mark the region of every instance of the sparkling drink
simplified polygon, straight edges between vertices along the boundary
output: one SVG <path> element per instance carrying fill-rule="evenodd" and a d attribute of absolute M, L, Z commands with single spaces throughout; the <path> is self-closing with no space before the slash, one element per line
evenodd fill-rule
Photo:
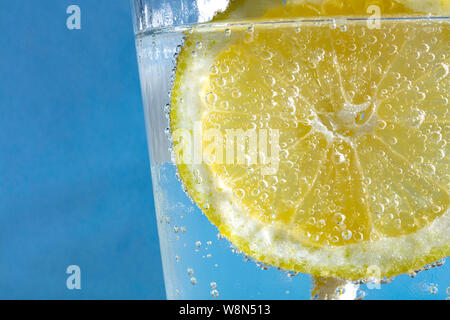
<path fill-rule="evenodd" d="M 215 10 L 206 18 L 200 14 L 194 18 L 181 8 L 168 19 L 167 7 L 156 1 L 149 1 L 155 10 L 150 15 L 146 1 L 136 1 L 136 43 L 149 144 L 154 195 L 167 297 L 171 299 L 396 299 L 400 298 L 443 299 L 447 298 L 448 268 L 443 262 L 449 251 L 448 184 L 448 62 L 450 22 L 447 18 L 397 17 L 382 19 L 375 24 L 366 18 L 305 17 L 280 13 L 279 7 L 259 8 L 258 19 L 250 18 L 244 9 L 229 13 L 237 21 L 222 20 Z"/>

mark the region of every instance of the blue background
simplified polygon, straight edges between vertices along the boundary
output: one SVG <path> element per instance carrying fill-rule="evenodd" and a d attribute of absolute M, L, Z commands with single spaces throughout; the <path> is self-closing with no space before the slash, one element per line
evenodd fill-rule
<path fill-rule="evenodd" d="M 0 299 L 161 299 L 165 297 L 151 188 L 150 172 L 129 0 L 23 0 L 19 1 L 1 1 L 0 10 Z M 66 9 L 71 3 L 81 7 L 81 30 L 68 30 L 66 26 Z M 80 266 L 82 290 L 67 290 L 66 285 L 66 268 L 73 264 Z"/>

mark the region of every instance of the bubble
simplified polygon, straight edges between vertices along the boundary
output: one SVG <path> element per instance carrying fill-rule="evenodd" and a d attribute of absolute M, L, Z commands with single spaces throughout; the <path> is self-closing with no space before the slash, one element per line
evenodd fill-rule
<path fill-rule="evenodd" d="M 333 18 L 330 22 L 330 26 L 329 24 L 330 29 L 335 30 L 337 27 L 336 19 Z"/>
<path fill-rule="evenodd" d="M 364 237 L 362 233 L 361 232 L 357 232 L 353 237 L 356 241 L 362 241 Z"/>
<path fill-rule="evenodd" d="M 275 78 L 274 77 L 270 75 L 266 75 L 264 78 L 265 82 L 268 86 L 274 86 L 276 82 Z"/>
<path fill-rule="evenodd" d="M 198 248 L 201 247 L 202 243 L 200 241 L 196 241 L 198 242 L 195 242 L 195 246 Z"/>
<path fill-rule="evenodd" d="M 213 290 L 214 289 L 217 287 L 217 283 L 215 282 L 210 282 L 210 286 Z"/>
<path fill-rule="evenodd" d="M 346 159 L 345 155 L 337 151 L 334 151 L 333 154 L 333 159 L 336 164 L 341 164 L 345 162 L 346 160 Z"/>
<path fill-rule="evenodd" d="M 426 94 L 423 92 L 418 92 L 417 95 L 417 99 L 420 101 L 424 101 L 426 97 Z"/>
<path fill-rule="evenodd" d="M 269 51 L 262 51 L 260 55 L 263 60 L 268 60 L 272 59 L 273 55 L 273 53 Z"/>
<path fill-rule="evenodd" d="M 443 63 L 441 63 L 438 68 L 437 68 L 433 71 L 435 79 L 437 79 L 437 81 L 439 81 L 446 77 L 449 73 L 449 67 L 447 64 Z"/>
<path fill-rule="evenodd" d="M 435 131 L 430 134 L 430 141 L 434 143 L 438 143 L 442 140 L 442 136 L 440 132 Z"/>
<path fill-rule="evenodd" d="M 424 172 L 429 175 L 434 175 L 436 173 L 436 169 L 434 165 L 431 164 L 427 164 L 423 166 Z"/>
<path fill-rule="evenodd" d="M 317 222 L 316 221 L 314 217 L 310 217 L 308 220 L 308 223 L 313 225 Z"/>
<path fill-rule="evenodd" d="M 211 296 L 215 297 L 213 298 L 218 298 L 219 296 L 219 291 L 215 289 L 211 291 Z"/>
<path fill-rule="evenodd" d="M 317 226 L 320 228 L 324 228 L 326 224 L 326 223 L 324 219 L 321 219 L 317 221 Z"/>
<path fill-rule="evenodd" d="M 385 209 L 383 204 L 379 203 L 378 203 L 374 205 L 374 211 L 376 214 L 380 214 L 384 212 Z"/>
<path fill-rule="evenodd" d="M 384 89 L 383 88 L 380 92 L 382 97 L 387 97 L 388 94 L 388 90 Z"/>
<path fill-rule="evenodd" d="M 438 206 L 439 205 L 434 205 L 432 208 L 433 213 L 437 214 L 441 212 L 442 211 L 442 207 Z"/>
<path fill-rule="evenodd" d="M 171 110 L 170 104 L 166 104 L 164 107 L 164 110 L 165 114 L 170 114 L 170 108 Z"/>
<path fill-rule="evenodd" d="M 341 235 L 343 236 L 341 237 L 345 240 L 350 240 L 352 236 L 352 232 L 349 230 L 344 230 Z"/>
<path fill-rule="evenodd" d="M 341 213 L 337 212 L 339 213 L 335 213 L 334 216 L 335 220 L 337 224 L 342 224 L 345 220 L 345 216 Z"/>
<path fill-rule="evenodd" d="M 397 54 L 398 52 L 398 46 L 394 45 L 390 46 L 389 46 L 388 50 L 388 54 L 391 55 Z"/>
<path fill-rule="evenodd" d="M 260 262 L 257 262 L 255 263 L 258 268 L 262 270 L 268 270 L 269 268 L 269 266 L 265 264 Z"/>
<path fill-rule="evenodd" d="M 190 280 L 190 281 L 192 285 L 196 285 L 198 282 L 196 278 L 195 277 L 191 277 Z"/>
<path fill-rule="evenodd" d="M 287 65 L 287 70 L 291 73 L 298 73 L 300 71 L 300 67 L 298 63 L 296 62 L 292 63 L 291 63 Z M 296 91 L 299 90 L 297 86 L 296 88 L 295 84 L 294 86 Z"/>
<path fill-rule="evenodd" d="M 286 270 L 285 272 L 284 270 L 284 272 L 288 278 L 293 278 L 299 274 L 299 272 L 291 271 Z"/>
<path fill-rule="evenodd" d="M 188 268 L 187 270 L 187 274 L 190 276 L 192 276 L 194 274 L 194 270 L 192 268 Z"/>
<path fill-rule="evenodd" d="M 221 73 L 225 73 L 225 74 L 229 72 L 229 66 L 226 64 L 221 64 L 219 68 L 219 70 Z"/>
<path fill-rule="evenodd" d="M 402 225 L 401 219 L 395 219 L 393 222 L 394 227 L 398 229 L 400 229 Z"/>
<path fill-rule="evenodd" d="M 236 99 L 240 97 L 241 96 L 241 92 L 238 90 L 234 90 L 232 93 L 232 97 Z"/>
<path fill-rule="evenodd" d="M 260 188 L 265 189 L 268 187 L 268 182 L 265 180 L 260 180 L 258 184 Z"/>
<path fill-rule="evenodd" d="M 230 36 L 231 34 L 231 30 L 229 29 L 225 29 L 224 33 L 225 33 L 226 36 Z"/>
<path fill-rule="evenodd" d="M 377 127 L 382 130 L 385 128 L 386 128 L 387 123 L 385 122 L 387 121 L 381 120 L 380 120 L 376 122 Z"/>
<path fill-rule="evenodd" d="M 243 198 L 244 198 L 245 194 L 245 191 L 242 189 L 235 189 L 233 192 L 233 196 L 237 199 L 239 200 Z"/>
<path fill-rule="evenodd" d="M 210 73 L 214 75 L 218 73 L 219 71 L 217 67 L 218 66 L 211 66 L 210 69 Z"/>
<path fill-rule="evenodd" d="M 368 43 L 373 45 L 374 44 L 376 43 L 378 39 L 377 38 L 375 35 L 370 35 L 368 38 Z"/>
<path fill-rule="evenodd" d="M 424 43 L 423 43 L 419 45 L 417 49 L 419 51 L 417 52 L 425 53 L 429 51 L 430 50 L 430 46 L 428 44 Z"/>
<path fill-rule="evenodd" d="M 217 100 L 217 95 L 213 92 L 208 92 L 205 97 L 205 102 L 206 100 L 207 104 L 212 106 L 215 105 L 215 104 Z"/>

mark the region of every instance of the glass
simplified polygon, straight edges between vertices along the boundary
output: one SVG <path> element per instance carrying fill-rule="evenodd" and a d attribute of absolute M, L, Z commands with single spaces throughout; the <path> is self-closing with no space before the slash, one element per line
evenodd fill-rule
<path fill-rule="evenodd" d="M 192 51 L 193 61 L 198 58 L 217 42 L 222 41 L 226 46 L 233 44 L 231 33 L 237 37 L 263 30 L 276 30 L 278 36 L 307 32 L 315 32 L 313 28 L 327 28 L 344 32 L 350 30 L 357 24 L 367 23 L 364 37 L 370 38 L 376 32 L 369 26 L 375 20 L 353 19 L 307 19 L 285 20 L 272 23 L 268 21 L 240 21 L 235 23 L 225 22 L 209 23 L 217 12 L 224 11 L 229 1 L 205 0 L 133 0 L 134 25 L 151 165 L 154 196 L 167 299 L 309 299 L 313 298 L 356 299 L 445 299 L 449 297 L 449 270 L 443 259 L 424 267 L 428 271 L 398 275 L 394 278 L 373 279 L 352 282 L 329 278 L 321 289 L 315 291 L 311 275 L 282 269 L 264 264 L 242 253 L 222 235 L 203 213 L 207 208 L 200 208 L 190 196 L 177 169 L 173 146 L 170 118 L 172 85 L 176 75 L 178 56 L 190 34 L 204 33 Z M 418 26 L 428 33 L 427 29 L 436 26 L 448 37 L 449 31 L 448 18 L 419 18 L 413 18 L 424 23 Z M 402 23 L 408 23 L 406 19 L 378 19 L 382 27 Z M 448 80 L 445 80 L 441 94 L 442 102 L 447 99 Z M 357 117 L 361 124 L 370 124 L 364 118 L 365 112 L 358 112 Z M 445 152 L 448 126 L 441 133 Z M 448 110 L 443 102 L 439 114 L 447 118 Z M 317 52 L 318 61 L 308 61 L 314 65 L 328 52 Z M 205 96 L 206 102 L 214 103 L 217 96 Z M 325 116 L 320 120 L 332 126 L 333 120 Z M 206 64 L 200 70 L 211 72 L 212 64 Z M 447 76 L 448 66 L 443 63 L 443 71 L 442 78 Z M 429 58 L 445 60 L 448 51 L 441 52 L 444 56 Z M 393 54 L 402 49 L 392 45 Z M 339 40 L 333 40 L 333 46 L 339 46 Z M 261 87 L 266 80 L 261 74 Z M 381 122 L 377 122 L 376 126 L 386 126 Z M 386 42 L 390 34 L 384 34 Z M 273 83 L 278 79 L 267 79 Z M 303 44 L 308 50 L 308 42 Z M 367 109 L 367 119 L 371 112 Z M 245 195 L 234 195 L 239 198 Z M 321 286 L 316 283 L 316 289 Z"/>

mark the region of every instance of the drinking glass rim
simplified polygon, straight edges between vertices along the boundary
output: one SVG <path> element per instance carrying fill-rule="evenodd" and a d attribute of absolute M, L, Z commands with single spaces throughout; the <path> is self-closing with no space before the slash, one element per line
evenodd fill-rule
<path fill-rule="evenodd" d="M 273 26 L 276 22 L 277 26 L 283 25 L 296 24 L 299 28 L 303 25 L 319 24 L 324 25 L 330 24 L 343 25 L 348 22 L 353 23 L 367 23 L 375 21 L 388 22 L 426 21 L 433 22 L 446 21 L 450 21 L 450 16 L 400 16 L 380 17 L 344 16 L 310 17 L 304 17 L 284 19 L 275 18 L 264 20 L 260 18 L 251 18 L 248 20 L 228 20 L 191 23 L 168 25 L 170 26 L 150 27 L 140 31 L 136 31 L 134 35 L 138 36 L 170 32 L 180 32 L 195 28 L 197 32 L 204 30 L 211 30 L 211 28 L 226 28 L 247 27 L 248 25 L 257 26 Z"/>

